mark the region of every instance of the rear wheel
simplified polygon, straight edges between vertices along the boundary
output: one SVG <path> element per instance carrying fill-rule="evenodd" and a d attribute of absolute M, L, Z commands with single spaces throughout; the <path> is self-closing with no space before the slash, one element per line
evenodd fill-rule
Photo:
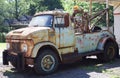
<path fill-rule="evenodd" d="M 58 60 L 58 59 L 55 53 L 52 52 L 52 50 L 43 50 L 42 53 L 39 54 L 35 61 L 35 63 L 34 67 L 37 74 L 42 74 L 43 75 L 50 74 L 56 71 L 57 68 L 59 63 Z"/>
<path fill-rule="evenodd" d="M 116 48 L 114 44 L 115 43 L 109 42 L 105 45 L 104 50 L 104 52 L 100 54 L 97 55 L 97 58 L 100 60 L 104 62 L 106 62 L 110 61 L 114 59 L 116 55 Z"/>

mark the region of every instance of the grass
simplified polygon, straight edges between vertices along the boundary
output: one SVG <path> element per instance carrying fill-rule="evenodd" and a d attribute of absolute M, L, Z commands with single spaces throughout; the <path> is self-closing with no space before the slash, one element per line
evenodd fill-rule
<path fill-rule="evenodd" d="M 0 43 L 0 49 L 5 49 L 6 47 L 6 43 Z"/>
<path fill-rule="evenodd" d="M 101 66 L 92 65 L 94 66 L 89 65 L 91 66 L 84 66 L 80 69 L 90 70 L 88 71 L 94 71 L 102 73 L 105 69 L 100 67 L 103 67 Z"/>
<path fill-rule="evenodd" d="M 108 69 L 104 71 L 105 72 L 102 72 L 110 75 L 110 78 L 120 78 L 120 76 L 119 71 L 115 70 L 110 70 Z"/>

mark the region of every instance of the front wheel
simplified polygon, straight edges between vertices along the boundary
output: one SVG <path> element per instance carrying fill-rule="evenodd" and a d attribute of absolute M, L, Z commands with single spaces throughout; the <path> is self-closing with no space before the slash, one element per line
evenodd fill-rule
<path fill-rule="evenodd" d="M 98 55 L 97 56 L 98 59 L 102 61 L 106 62 L 110 61 L 114 59 L 116 55 L 116 48 L 114 44 L 115 43 L 109 42 L 107 43 L 106 44 L 104 48 L 104 52 Z"/>
<path fill-rule="evenodd" d="M 39 54 L 35 61 L 35 63 L 34 67 L 37 74 L 42 74 L 43 75 L 50 74 L 56 71 L 57 68 L 59 63 L 58 60 L 58 59 L 55 53 L 52 52 L 52 50 L 43 50 L 42 53 Z"/>

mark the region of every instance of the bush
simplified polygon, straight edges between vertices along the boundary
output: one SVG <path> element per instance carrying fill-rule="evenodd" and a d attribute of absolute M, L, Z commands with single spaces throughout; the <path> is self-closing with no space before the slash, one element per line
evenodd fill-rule
<path fill-rule="evenodd" d="M 6 33 L 0 33 L 0 42 L 5 42 L 6 38 L 5 40 Z"/>
<path fill-rule="evenodd" d="M 8 26 L 0 26 L 0 42 L 5 42 L 6 39 L 5 38 L 6 34 L 10 31 L 10 27 Z"/>
<path fill-rule="evenodd" d="M 10 31 L 10 27 L 8 26 L 0 26 L 0 33 L 8 33 Z"/>

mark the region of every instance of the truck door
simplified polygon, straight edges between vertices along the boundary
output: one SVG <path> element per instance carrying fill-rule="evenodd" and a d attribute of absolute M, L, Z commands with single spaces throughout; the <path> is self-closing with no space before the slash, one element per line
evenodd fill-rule
<path fill-rule="evenodd" d="M 75 41 L 74 30 L 70 27 L 65 27 L 64 24 L 64 18 L 62 17 L 55 17 L 55 26 L 56 40 L 56 44 L 60 47 L 62 48 L 67 47 L 74 46 L 75 45 Z"/>
<path fill-rule="evenodd" d="M 84 44 L 84 34 L 76 33 L 75 32 L 76 44 L 76 48 L 78 49 L 78 53 L 82 53 L 85 52 L 86 48 L 86 46 Z"/>

